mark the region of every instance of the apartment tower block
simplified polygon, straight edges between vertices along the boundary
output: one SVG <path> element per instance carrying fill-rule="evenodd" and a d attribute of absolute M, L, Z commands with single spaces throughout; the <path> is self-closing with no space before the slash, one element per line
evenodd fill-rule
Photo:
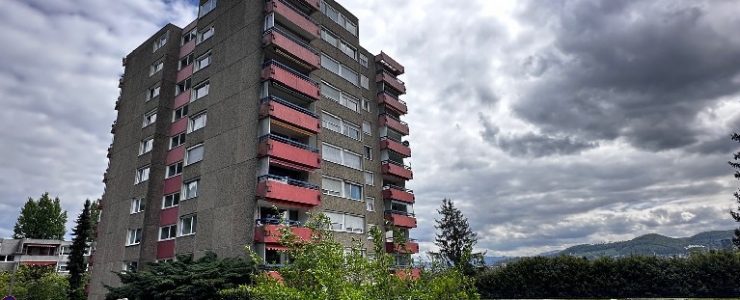
<path fill-rule="evenodd" d="M 200 0 L 198 18 L 183 29 L 169 23 L 123 59 L 124 73 L 120 80 L 120 96 L 115 106 L 119 116 L 111 128 L 114 138 L 108 153 L 109 165 L 103 180 L 106 185 L 96 247 L 91 260 L 92 277 L 89 298 L 102 300 L 107 292 L 103 285 L 120 285 L 114 272 L 131 271 L 148 262 L 170 260 L 181 254 L 199 257 L 210 250 L 223 257 L 245 255 L 244 247 L 250 245 L 264 260 L 267 267 L 278 267 L 287 261 L 282 248 L 273 234 L 282 218 L 299 237 L 311 234 L 302 224 L 308 219 L 307 212 L 324 213 L 331 219 L 336 238 L 348 246 L 353 239 L 366 240 L 367 255 L 374 255 L 368 233 L 375 226 L 387 230 L 386 236 L 391 238 L 393 226 L 408 239 L 410 229 L 417 227 L 413 211 L 414 193 L 404 187 L 414 174 L 403 161 L 412 155 L 407 141 L 409 126 L 399 118 L 407 112 L 407 105 L 398 98 L 407 92 L 404 83 L 396 77 L 404 73 L 404 67 L 383 52 L 374 56 L 359 45 L 357 18 L 333 0 Z M 407 266 L 418 245 L 411 239 L 404 248 L 387 242 L 386 251 L 395 255 L 398 267 Z"/>

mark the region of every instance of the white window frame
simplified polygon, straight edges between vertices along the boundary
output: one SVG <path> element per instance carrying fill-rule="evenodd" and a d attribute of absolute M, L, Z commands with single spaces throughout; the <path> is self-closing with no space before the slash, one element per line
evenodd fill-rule
<path fill-rule="evenodd" d="M 207 112 L 203 112 L 195 115 L 190 118 L 188 122 L 188 126 L 187 133 L 191 133 L 195 131 L 199 130 L 203 128 L 207 125 Z M 200 118 L 204 118 L 203 121 L 203 125 L 197 128 L 195 128 L 196 123 L 195 122 L 195 121 Z"/>
<path fill-rule="evenodd" d="M 365 89 L 369 89 L 369 78 L 361 74 L 360 75 L 360 86 Z M 368 111 L 369 111 L 369 109 L 365 109 Z"/>
<path fill-rule="evenodd" d="M 174 110 L 173 109 L 172 122 L 173 122 L 177 121 L 183 118 L 187 117 L 188 109 L 188 105 L 186 104 Z M 178 111 L 180 116 L 178 117 Z"/>
<path fill-rule="evenodd" d="M 155 109 L 145 114 L 142 122 L 142 128 L 144 128 L 155 123 L 156 123 L 157 115 L 157 110 Z"/>
<path fill-rule="evenodd" d="M 348 181 L 344 181 L 344 187 L 343 185 L 344 193 L 344 198 L 345 198 L 349 200 L 360 202 L 364 202 L 364 198 L 365 190 L 364 185 L 353 182 Z M 349 186 L 353 186 L 359 188 L 360 194 L 358 198 L 352 198 L 351 195 L 351 189 L 347 188 Z"/>
<path fill-rule="evenodd" d="M 209 13 L 214 10 L 217 6 L 217 0 L 208 0 L 199 6 L 198 18 L 201 18 Z"/>
<path fill-rule="evenodd" d="M 157 61 L 150 67 L 150 72 L 149 76 L 152 76 L 157 73 L 161 71 L 162 71 L 164 64 L 164 59 L 161 59 Z"/>
<path fill-rule="evenodd" d="M 192 199 L 197 198 L 199 193 L 199 179 L 195 180 L 194 180 L 184 183 L 181 191 L 181 195 L 180 202 Z M 193 196 L 189 195 L 189 193 L 188 193 L 190 185 L 194 185 L 195 187 L 195 195 Z"/>
<path fill-rule="evenodd" d="M 363 185 L 353 182 L 344 180 L 340 178 L 333 177 L 327 176 L 322 176 L 322 184 L 321 189 L 323 194 L 340 198 L 344 198 L 349 200 L 361 202 L 363 201 L 363 197 L 365 193 L 365 190 Z M 350 194 L 347 189 L 347 185 L 354 185 L 360 188 L 361 194 L 359 199 L 350 198 Z M 328 190 L 325 184 L 324 185 L 324 180 L 329 180 L 339 182 L 341 186 L 340 191 Z"/>
<path fill-rule="evenodd" d="M 147 91 L 147 95 L 146 100 L 147 102 L 158 97 L 159 97 L 161 88 L 160 84 L 155 87 L 149 88 Z"/>
<path fill-rule="evenodd" d="M 329 217 L 332 223 L 330 230 L 339 232 L 343 232 L 359 234 L 365 234 L 366 220 L 365 216 L 355 215 L 341 212 L 327 211 L 322 212 L 328 217 Z M 362 219 L 362 224 L 361 228 L 352 228 L 352 230 L 347 230 L 348 217 L 350 217 Z M 331 217 L 327 214 L 333 214 L 340 218 L 341 215 L 341 220 L 336 220 L 340 222 L 334 223 Z M 339 225 L 339 228 L 335 228 L 335 225 Z"/>
<path fill-rule="evenodd" d="M 366 210 L 372 212 L 373 212 L 376 210 L 375 205 L 375 198 L 373 197 L 366 197 L 365 200 L 366 206 Z M 370 232 L 369 229 L 368 232 Z"/>
<path fill-rule="evenodd" d="M 363 177 L 364 176 L 365 185 L 374 186 L 375 184 L 374 185 L 375 180 L 374 173 L 369 171 L 364 171 Z"/>
<path fill-rule="evenodd" d="M 364 150 L 363 157 L 368 160 L 373 160 L 373 151 L 372 147 L 367 146 L 363 146 Z M 367 150 L 369 149 L 370 151 Z"/>
<path fill-rule="evenodd" d="M 159 49 L 166 45 L 168 38 L 169 32 L 166 32 L 157 39 L 155 41 L 153 45 L 153 52 L 155 52 Z"/>
<path fill-rule="evenodd" d="M 362 170 L 363 162 L 363 155 L 354 152 L 331 144 L 326 143 L 322 143 L 322 160 L 334 163 L 339 164 L 346 167 L 357 170 Z M 323 155 L 325 151 L 323 151 L 323 146 L 325 146 L 340 150 L 340 157 L 341 161 L 335 161 L 328 159 Z M 345 157 L 346 152 L 352 155 L 358 156 L 360 165 L 356 167 L 351 166 L 347 164 Z"/>
<path fill-rule="evenodd" d="M 135 184 L 137 184 L 148 181 L 150 174 L 150 166 L 147 166 L 136 169 L 136 173 L 135 180 Z"/>
<path fill-rule="evenodd" d="M 211 38 L 215 35 L 215 30 L 214 26 L 210 26 L 204 31 L 198 32 L 197 41 L 196 39 L 196 44 L 199 44 Z"/>
<path fill-rule="evenodd" d="M 203 160 L 205 154 L 204 151 L 204 146 L 202 143 L 193 146 L 186 149 L 185 162 L 185 166 L 191 165 L 199 162 Z M 197 148 L 201 148 L 203 152 L 200 159 L 196 161 L 189 161 L 190 157 L 190 152 Z"/>
<path fill-rule="evenodd" d="M 197 28 L 195 28 L 190 31 L 182 35 L 181 40 L 181 45 L 183 45 L 189 42 L 197 39 Z"/>
<path fill-rule="evenodd" d="M 211 62 L 212 55 L 212 51 L 210 50 L 204 54 L 195 59 L 194 72 L 201 70 L 209 66 Z M 205 65 L 201 65 L 205 60 Z"/>
<path fill-rule="evenodd" d="M 130 246 L 139 245 L 141 242 L 142 229 L 141 228 L 138 228 L 134 229 L 128 229 L 127 232 L 126 242 L 126 246 Z"/>
<path fill-rule="evenodd" d="M 179 218 L 178 226 L 179 234 L 178 236 L 184 236 L 195 235 L 197 232 L 197 215 L 195 214 L 190 214 L 192 215 L 187 215 Z M 190 227 L 186 228 L 184 223 L 186 219 L 190 219 Z"/>
<path fill-rule="evenodd" d="M 177 147 L 184 145 L 186 141 L 186 138 L 187 134 L 185 133 L 181 133 L 171 137 L 170 136 L 169 147 L 170 150 Z M 176 138 L 178 142 L 181 142 L 175 146 L 173 142 Z"/>
<path fill-rule="evenodd" d="M 179 206 L 179 202 L 181 201 L 181 192 L 178 192 L 174 193 L 163 196 L 162 201 L 162 209 L 165 209 Z M 168 199 L 166 198 L 171 197 L 171 204 L 167 206 Z"/>
<path fill-rule="evenodd" d="M 154 139 L 151 137 L 145 139 L 140 142 L 139 155 L 140 156 L 145 154 L 151 152 L 153 148 L 153 145 Z"/>
<path fill-rule="evenodd" d="M 336 178 L 326 176 L 322 176 L 322 192 L 323 194 L 337 197 L 342 197 L 343 194 L 344 184 L 343 180 Z M 337 191 L 325 189 L 324 180 L 324 179 L 338 182 L 339 184 L 339 191 Z"/>
<path fill-rule="evenodd" d="M 178 70 L 180 70 L 188 66 L 193 63 L 193 53 L 191 53 L 181 58 L 178 62 Z M 185 61 L 185 64 L 183 64 L 183 61 Z"/>
<path fill-rule="evenodd" d="M 205 80 L 192 88 L 191 98 L 190 102 L 193 102 L 202 98 L 208 95 L 209 94 L 210 86 L 210 82 L 209 80 Z"/>
<path fill-rule="evenodd" d="M 363 133 L 367 135 L 372 136 L 372 127 L 371 123 L 367 122 L 368 121 L 363 121 L 362 128 Z"/>
<path fill-rule="evenodd" d="M 173 224 L 171 225 L 162 226 L 159 228 L 158 237 L 158 241 L 163 241 L 172 240 L 176 238 L 178 233 L 178 228 L 177 224 Z M 167 235 L 168 236 L 163 238 L 163 233 L 166 229 Z"/>
<path fill-rule="evenodd" d="M 365 55 L 361 53 L 360 52 L 358 60 L 359 62 L 362 66 L 367 68 L 369 64 L 368 57 Z"/>
<path fill-rule="evenodd" d="M 357 25 L 350 21 L 338 10 L 333 7 L 329 5 L 324 1 L 321 1 L 320 5 L 320 9 L 322 13 L 324 13 L 327 17 L 333 21 L 338 24 L 354 36 L 358 36 L 358 29 Z M 328 11 L 331 10 L 331 13 Z"/>
<path fill-rule="evenodd" d="M 183 171 L 184 165 L 183 161 L 179 161 L 179 162 L 174 163 L 166 166 L 166 179 L 180 175 Z M 170 171 L 172 166 L 175 166 L 175 170 L 174 173 L 170 173 L 172 172 Z M 178 168 L 178 164 L 179 166 L 179 171 Z"/>
<path fill-rule="evenodd" d="M 360 126 L 350 122 L 348 122 L 341 118 L 325 111 L 322 111 L 321 119 L 322 123 L 322 127 L 337 133 L 341 134 L 354 140 L 361 141 L 362 139 L 362 134 Z M 357 138 L 347 133 L 352 129 L 357 130 Z M 333 123 L 334 120 L 328 120 L 331 118 L 338 120 L 338 124 Z M 339 132 L 332 127 L 339 127 Z"/>
<path fill-rule="evenodd" d="M 131 201 L 130 214 L 136 214 L 144 211 L 146 206 L 145 203 L 145 198 L 132 198 Z"/>
<path fill-rule="evenodd" d="M 324 53 L 321 53 L 322 68 L 331 72 L 348 81 L 356 86 L 360 86 L 359 77 L 359 72 L 355 71 L 351 68 L 343 64 Z M 325 59 L 330 61 L 338 65 L 338 70 L 334 70 L 330 68 L 325 68 L 324 66 L 329 64 L 324 63 Z M 348 78 L 352 74 L 354 81 Z"/>

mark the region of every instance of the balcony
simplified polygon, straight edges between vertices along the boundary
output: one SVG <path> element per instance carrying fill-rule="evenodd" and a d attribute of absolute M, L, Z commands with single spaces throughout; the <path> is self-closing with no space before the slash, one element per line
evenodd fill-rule
<path fill-rule="evenodd" d="M 375 56 L 375 62 L 381 64 L 385 69 L 389 71 L 396 76 L 403 74 L 405 72 L 405 68 L 399 63 L 393 59 L 388 55 L 381 51 L 381 53 Z"/>
<path fill-rule="evenodd" d="M 387 185 L 383 187 L 382 195 L 384 200 L 394 200 L 413 204 L 415 201 L 415 197 L 413 191 L 403 188 L 391 185 Z"/>
<path fill-rule="evenodd" d="M 405 212 L 390 210 L 385 210 L 385 219 L 393 225 L 397 227 L 406 228 L 417 228 L 417 223 L 416 219 L 413 214 Z"/>
<path fill-rule="evenodd" d="M 405 114 L 409 111 L 405 102 L 386 92 L 380 92 L 377 96 L 378 103 L 382 104 L 400 114 Z"/>
<path fill-rule="evenodd" d="M 262 41 L 264 46 L 275 51 L 277 53 L 287 56 L 291 59 L 311 70 L 315 70 L 320 68 L 320 59 L 316 50 L 299 39 L 284 31 L 276 27 L 274 27 L 264 32 Z"/>
<path fill-rule="evenodd" d="M 272 175 L 266 175 L 258 177 L 257 196 L 267 199 L 269 201 L 273 201 L 302 206 L 316 206 L 320 204 L 320 187 L 309 183 L 285 177 Z"/>
<path fill-rule="evenodd" d="M 284 100 L 275 96 L 270 96 L 261 100 L 260 117 L 270 117 L 300 128 L 315 134 L 320 131 L 320 122 L 318 116 L 311 111 L 296 105 L 286 100 Z"/>
<path fill-rule="evenodd" d="M 380 142 L 380 148 L 385 150 L 389 150 L 399 154 L 400 155 L 405 158 L 411 156 L 411 150 L 408 145 L 408 141 L 403 143 L 390 139 L 386 137 L 381 137 Z"/>
<path fill-rule="evenodd" d="M 383 175 L 389 175 L 401 178 L 405 180 L 409 180 L 413 179 L 413 173 L 410 167 L 390 160 L 385 161 L 381 162 L 381 168 Z"/>
<path fill-rule="evenodd" d="M 390 73 L 386 71 L 383 71 L 376 75 L 376 82 L 385 84 L 385 85 L 389 86 L 401 94 L 405 94 L 406 92 L 405 83 L 395 77 Z"/>
<path fill-rule="evenodd" d="M 254 241 L 258 243 L 275 244 L 280 243 L 280 238 L 282 234 L 280 230 L 286 226 L 284 225 L 278 225 L 270 224 L 268 225 L 263 225 L 255 228 Z M 304 241 L 310 241 L 312 232 L 311 229 L 304 227 L 293 227 L 289 227 L 291 231 L 299 240 Z"/>
<path fill-rule="evenodd" d="M 386 253 L 391 253 L 414 254 L 419 253 L 419 244 L 413 240 L 409 240 L 409 241 L 403 244 L 396 244 L 391 241 L 386 242 Z"/>
<path fill-rule="evenodd" d="M 320 96 L 318 83 L 312 79 L 305 75 L 287 66 L 275 61 L 268 61 L 263 65 L 262 76 L 262 80 L 271 80 L 293 90 L 314 100 L 319 100 Z"/>
<path fill-rule="evenodd" d="M 298 33 L 311 40 L 315 39 L 319 37 L 319 27 L 310 17 L 292 5 L 282 0 L 271 0 L 265 4 L 265 11 L 268 13 L 275 13 L 276 20 Z M 309 3 L 314 1 L 305 1 Z"/>
<path fill-rule="evenodd" d="M 320 168 L 320 158 L 318 149 L 309 146 L 292 140 L 275 135 L 269 134 L 260 138 L 259 149 L 258 153 L 259 157 L 264 157 L 266 156 L 287 162 L 291 164 L 297 164 L 296 168 L 301 170 L 310 169 L 308 170 Z"/>
<path fill-rule="evenodd" d="M 394 274 L 400 278 L 400 279 L 404 280 L 408 279 L 415 280 L 419 279 L 421 275 L 421 273 L 420 269 L 416 268 L 405 268 L 401 269 L 398 269 L 394 270 Z"/>
<path fill-rule="evenodd" d="M 402 135 L 409 135 L 409 128 L 408 124 L 400 120 L 395 117 L 388 114 L 381 114 L 379 117 L 379 126 L 386 126 L 396 131 Z"/>

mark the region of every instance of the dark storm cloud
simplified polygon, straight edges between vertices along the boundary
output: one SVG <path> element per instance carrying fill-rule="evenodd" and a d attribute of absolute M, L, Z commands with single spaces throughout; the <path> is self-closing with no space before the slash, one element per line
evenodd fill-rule
<path fill-rule="evenodd" d="M 553 42 L 538 51 L 548 56 L 560 57 L 557 63 L 551 63 L 547 73 L 527 89 L 513 107 L 518 115 L 547 131 L 576 136 L 590 140 L 612 140 L 622 137 L 635 147 L 651 151 L 659 151 L 692 145 L 705 133 L 694 126 L 696 117 L 702 109 L 714 104 L 719 97 L 736 94 L 740 88 L 740 42 L 733 36 L 738 23 L 732 19 L 722 22 L 721 8 L 713 4 L 721 2 L 657 1 L 534 1 L 523 11 L 538 12 L 522 18 L 552 35 Z"/>

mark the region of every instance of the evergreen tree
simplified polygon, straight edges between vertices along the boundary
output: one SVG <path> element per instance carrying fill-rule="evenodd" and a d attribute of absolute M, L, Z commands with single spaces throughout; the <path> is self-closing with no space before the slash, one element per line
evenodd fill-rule
<path fill-rule="evenodd" d="M 82 300 L 86 299 L 84 290 L 85 286 L 84 277 L 86 270 L 86 264 L 84 255 L 86 252 L 88 242 L 91 241 L 91 202 L 86 199 L 83 210 L 76 222 L 77 225 L 73 231 L 74 236 L 68 263 L 70 273 L 68 278 L 69 282 L 69 300 Z"/>
<path fill-rule="evenodd" d="M 733 161 L 727 162 L 736 170 L 733 176 L 737 179 L 740 179 L 740 151 L 733 154 L 734 155 Z M 738 209 L 730 211 L 731 215 L 736 222 L 740 222 L 740 189 L 733 194 L 738 205 Z M 735 236 L 733 240 L 736 247 L 740 249 L 740 228 L 735 228 Z M 740 142 L 740 134 L 736 133 L 732 133 L 731 139 L 737 142 Z"/>
<path fill-rule="evenodd" d="M 14 227 L 14 238 L 51 239 L 55 239 L 60 240 L 64 237 L 67 218 L 67 212 L 62 209 L 59 198 L 51 199 L 48 193 L 44 193 L 37 201 L 31 198 L 28 199 L 21 212 Z"/>
<path fill-rule="evenodd" d="M 437 212 L 443 217 L 439 220 L 435 219 L 436 224 L 434 228 L 438 230 L 434 244 L 440 248 L 439 253 L 431 253 L 437 258 L 449 266 L 454 266 L 461 269 L 464 273 L 469 274 L 473 272 L 473 259 L 478 260 L 477 265 L 482 259 L 483 253 L 472 253 L 473 248 L 477 242 L 477 234 L 471 230 L 467 219 L 460 210 L 456 208 L 451 200 L 444 198 L 441 207 Z"/>

